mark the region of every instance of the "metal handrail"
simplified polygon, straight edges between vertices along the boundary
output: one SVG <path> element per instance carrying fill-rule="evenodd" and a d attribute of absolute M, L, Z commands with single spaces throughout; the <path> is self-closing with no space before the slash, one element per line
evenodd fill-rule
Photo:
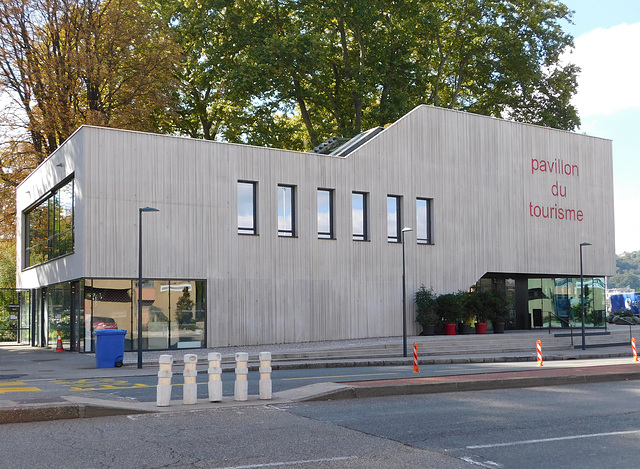
<path fill-rule="evenodd" d="M 551 334 L 551 330 L 552 314 L 557 319 L 564 323 L 570 328 L 571 346 L 575 345 L 574 344 L 573 337 L 573 328 L 568 318 L 566 319 L 559 316 L 555 313 L 553 313 L 549 312 L 549 334 Z"/>

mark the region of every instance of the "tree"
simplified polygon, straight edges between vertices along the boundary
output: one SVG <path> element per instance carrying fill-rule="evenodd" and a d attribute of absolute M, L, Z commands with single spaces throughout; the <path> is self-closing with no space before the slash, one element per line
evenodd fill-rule
<path fill-rule="evenodd" d="M 136 130 L 151 131 L 161 128 L 163 120 L 174 111 L 170 92 L 175 84 L 173 77 L 180 54 L 172 40 L 169 30 L 159 17 L 136 0 L 4 0 L 0 5 L 0 91 L 5 99 L 11 99 L 11 105 L 4 107 L 0 121 L 10 128 L 0 145 L 0 190 L 3 227 L 0 237 L 8 239 L 13 237 L 15 215 L 14 198 L 17 184 L 63 142 L 81 124 L 91 124 Z"/>
<path fill-rule="evenodd" d="M 190 296 L 189 290 L 186 286 L 183 290 L 183 293 L 176 303 L 175 313 L 174 313 L 177 323 L 181 326 L 192 324 L 194 323 L 193 314 L 194 303 Z"/>
<path fill-rule="evenodd" d="M 193 135 L 252 143 L 259 129 L 258 144 L 287 143 L 311 148 L 330 136 L 350 137 L 365 129 L 394 121 L 419 104 L 424 103 L 570 130 L 580 123 L 570 99 L 575 92 L 577 67 L 560 63 L 560 55 L 572 46 L 572 38 L 561 30 L 561 22 L 570 21 L 571 13 L 564 5 L 553 0 L 438 0 L 429 2 L 413 0 L 295 0 L 230 2 L 226 0 L 174 0 L 165 5 L 164 16 L 177 32 L 189 58 L 184 66 L 182 98 L 184 121 L 175 128 Z M 297 136 L 303 128 L 306 138 Z"/>
<path fill-rule="evenodd" d="M 52 152 L 81 124 L 92 124 L 139 130 L 155 130 L 159 116 L 166 114 L 174 66 L 179 55 L 164 24 L 136 0 L 5 0 L 0 7 L 0 85 L 12 95 L 26 117 L 26 127 L 36 163 Z"/>

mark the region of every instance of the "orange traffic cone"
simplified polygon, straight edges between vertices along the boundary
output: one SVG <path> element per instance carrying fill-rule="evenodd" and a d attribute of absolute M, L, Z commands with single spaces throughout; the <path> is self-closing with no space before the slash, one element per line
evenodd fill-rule
<path fill-rule="evenodd" d="M 55 352 L 64 352 L 64 350 L 63 346 L 60 332 L 58 332 L 57 345 Z"/>

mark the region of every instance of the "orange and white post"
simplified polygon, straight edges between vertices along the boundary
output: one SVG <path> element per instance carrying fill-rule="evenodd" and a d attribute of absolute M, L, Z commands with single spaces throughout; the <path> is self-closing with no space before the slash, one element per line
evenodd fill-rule
<path fill-rule="evenodd" d="M 417 343 L 413 343 L 413 372 L 415 373 L 419 373 L 418 354 Z"/>
<path fill-rule="evenodd" d="M 638 362 L 638 357 L 636 345 L 635 338 L 632 338 L 631 341 L 633 356 L 633 360 L 634 362 Z"/>
<path fill-rule="evenodd" d="M 537 339 L 536 346 L 537 358 L 537 362 L 538 366 L 543 366 L 543 361 L 542 352 L 541 341 Z"/>

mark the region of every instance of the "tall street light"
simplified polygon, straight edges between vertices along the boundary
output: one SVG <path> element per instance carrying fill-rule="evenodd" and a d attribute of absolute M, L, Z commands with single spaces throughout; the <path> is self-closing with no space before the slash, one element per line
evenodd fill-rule
<path fill-rule="evenodd" d="M 405 270 L 406 272 L 405 251 L 405 233 L 414 230 L 409 227 L 405 227 L 401 230 L 402 242 L 403 271 L 402 274 L 403 298 L 403 311 L 402 317 L 403 321 L 403 357 L 407 357 L 407 344 L 406 321 L 406 277 Z"/>
<path fill-rule="evenodd" d="M 582 350 L 585 350 L 586 347 L 585 342 L 585 322 L 584 301 L 584 287 L 583 264 L 583 257 L 582 250 L 583 246 L 590 246 L 592 243 L 584 242 L 580 244 L 580 265 L 581 287 L 581 305 L 582 327 Z"/>
<path fill-rule="evenodd" d="M 142 369 L 142 277 L 143 255 L 142 256 L 143 249 L 142 226 L 142 216 L 143 212 L 156 212 L 160 210 L 152 207 L 145 207 L 143 208 L 139 208 L 139 241 L 138 246 L 139 250 L 138 279 L 138 322 L 137 345 L 137 350 L 138 354 L 137 359 L 137 367 Z"/>

